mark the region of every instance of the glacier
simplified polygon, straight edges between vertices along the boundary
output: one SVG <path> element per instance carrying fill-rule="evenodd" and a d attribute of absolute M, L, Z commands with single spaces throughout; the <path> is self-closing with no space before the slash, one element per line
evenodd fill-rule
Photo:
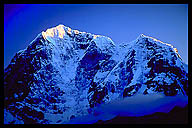
<path fill-rule="evenodd" d="M 5 109 L 6 115 L 4 115 L 5 123 L 23 123 L 27 124 L 34 123 L 46 124 L 67 123 L 78 123 L 77 119 L 81 117 L 85 117 L 90 120 L 85 123 L 91 123 L 100 118 L 105 119 L 111 118 L 118 114 L 125 113 L 129 116 L 133 113 L 136 116 L 153 112 L 158 111 L 166 106 L 170 106 L 168 110 L 163 111 L 167 112 L 174 107 L 168 104 L 173 103 L 179 105 L 188 103 L 188 77 L 188 66 L 183 62 L 181 57 L 178 53 L 176 48 L 169 44 L 143 34 L 139 35 L 137 39 L 131 42 L 121 44 L 113 42 L 111 38 L 105 36 L 93 34 L 72 29 L 63 25 L 59 25 L 40 33 L 25 49 L 17 52 L 7 67 L 4 71 L 4 79 Z M 140 102 L 140 99 L 147 97 L 151 101 L 153 96 L 158 98 L 151 104 L 157 104 L 156 108 L 144 110 L 130 105 L 133 97 L 140 104 L 146 105 L 147 102 Z M 114 107 L 113 101 L 117 101 L 123 104 L 127 107 Z M 110 110 L 100 106 L 108 104 L 112 103 L 114 109 Z M 96 117 L 92 116 L 98 110 L 107 112 Z M 160 100 L 162 95 L 164 100 Z M 158 107 L 164 105 L 164 107 Z M 161 101 L 166 101 L 165 103 Z"/>

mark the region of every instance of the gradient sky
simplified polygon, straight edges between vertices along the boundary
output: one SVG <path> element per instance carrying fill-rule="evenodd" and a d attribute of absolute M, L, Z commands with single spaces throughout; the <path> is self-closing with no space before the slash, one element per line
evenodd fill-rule
<path fill-rule="evenodd" d="M 32 4 L 5 4 L 4 7 L 4 68 L 6 68 L 10 62 L 15 53 L 27 47 L 28 45 L 38 34 L 47 29 L 62 24 L 71 28 L 91 33 L 96 34 L 104 35 L 109 37 L 116 43 L 129 42 L 136 39 L 142 33 L 160 40 L 164 42 L 172 44 L 173 46 L 177 48 L 179 53 L 183 59 L 185 63 L 188 63 L 188 4 L 161 4 L 163 5 L 157 4 L 153 5 L 153 4 L 109 4 L 62 4 L 64 5 L 56 4 L 57 5 L 50 4 L 46 5 Z"/>

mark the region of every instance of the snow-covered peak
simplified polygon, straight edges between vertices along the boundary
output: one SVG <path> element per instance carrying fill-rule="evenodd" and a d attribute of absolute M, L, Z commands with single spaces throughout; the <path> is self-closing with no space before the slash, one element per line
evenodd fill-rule
<path fill-rule="evenodd" d="M 50 38 L 54 39 L 58 39 L 58 38 L 62 39 L 66 39 L 64 38 L 68 36 L 67 35 L 71 37 L 73 37 L 79 35 L 83 36 L 84 38 L 88 37 L 87 38 L 97 39 L 98 37 L 100 38 L 104 38 L 108 39 L 112 41 L 110 38 L 105 36 L 92 34 L 87 32 L 81 32 L 78 30 L 72 29 L 69 27 L 65 26 L 61 24 L 55 27 L 50 28 L 45 31 L 41 31 L 43 32 L 41 33 L 44 39 L 47 39 L 49 42 Z"/>
<path fill-rule="evenodd" d="M 109 53 L 113 53 L 114 47 L 115 47 L 115 43 L 108 37 L 101 35 L 97 35 L 86 32 L 81 32 L 78 30 L 70 29 L 72 28 L 62 25 L 58 25 L 58 26 L 51 28 L 50 28 L 45 31 L 44 31 L 41 33 L 43 38 L 47 41 L 51 43 L 56 46 L 63 45 L 63 47 L 68 47 L 69 45 L 73 47 L 70 48 L 75 48 L 80 47 L 80 49 L 84 49 L 86 52 L 86 50 L 90 44 L 95 43 L 97 48 L 99 48 L 102 52 Z M 64 52 L 63 50 L 60 52 Z"/>
<path fill-rule="evenodd" d="M 137 40 L 148 39 L 149 42 L 157 43 L 157 44 L 169 46 L 169 47 L 173 48 L 173 46 L 172 45 L 161 41 L 156 39 L 156 38 L 151 37 L 143 34 L 140 34 L 138 38 L 137 39 Z"/>
<path fill-rule="evenodd" d="M 138 42 L 141 43 L 141 42 L 144 43 L 150 43 L 148 42 L 155 44 L 164 48 L 165 49 L 171 49 L 177 54 L 180 59 L 182 59 L 178 52 L 177 48 L 174 48 L 173 45 L 172 45 L 168 43 L 163 42 L 155 38 L 142 34 L 140 34 L 134 42 L 135 43 L 137 44 Z"/>
<path fill-rule="evenodd" d="M 49 37 L 58 37 L 63 39 L 63 38 L 66 33 L 64 29 L 65 26 L 63 25 L 58 25 L 58 26 L 51 28 L 48 29 L 44 32 L 43 30 L 42 34 L 44 39 L 47 39 Z"/>
<path fill-rule="evenodd" d="M 69 27 L 65 26 L 61 24 L 55 27 L 50 28 L 45 31 L 42 32 L 42 34 L 43 38 L 51 42 L 52 42 L 51 40 L 59 39 L 63 39 L 67 38 L 67 36 L 75 37 L 73 36 L 78 35 L 80 34 L 84 36 L 86 36 L 87 33 L 85 32 L 81 32 L 77 30 L 73 30 Z"/>
<path fill-rule="evenodd" d="M 108 37 L 75 30 L 63 25 L 59 25 L 48 29 L 39 34 L 28 46 L 26 49 L 18 52 L 12 60 L 10 64 L 4 71 L 4 87 L 6 109 L 20 119 L 27 123 L 31 121 L 38 123 L 59 123 L 62 121 L 67 121 L 72 119 L 92 112 L 93 108 L 101 104 L 106 103 L 121 98 L 130 97 L 139 94 L 145 95 L 155 93 L 161 93 L 167 96 L 174 96 L 180 94 L 186 94 L 188 90 L 188 77 L 186 72 L 187 68 L 187 65 L 183 65 L 182 60 L 176 56 L 176 49 L 174 49 L 172 45 L 162 42 L 154 38 L 142 34 L 135 40 L 129 43 L 117 45 Z"/>

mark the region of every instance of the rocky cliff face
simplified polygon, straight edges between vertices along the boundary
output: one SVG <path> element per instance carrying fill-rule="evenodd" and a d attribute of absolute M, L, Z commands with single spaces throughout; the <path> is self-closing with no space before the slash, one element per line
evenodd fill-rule
<path fill-rule="evenodd" d="M 31 42 L 27 48 L 18 52 L 13 58 L 8 66 L 4 71 L 4 80 L 5 110 L 9 112 L 19 120 L 21 120 L 25 123 L 59 123 L 65 120 L 69 120 L 76 117 L 90 113 L 92 108 L 100 104 L 108 102 L 118 98 L 128 97 L 139 94 L 146 95 L 150 93 L 162 93 L 167 96 L 184 95 L 188 95 L 188 72 L 185 67 L 186 67 L 175 48 L 169 44 L 164 43 L 151 37 L 141 35 L 135 40 L 129 43 L 121 45 L 116 44 L 108 37 L 78 31 L 62 25 L 49 29 L 37 36 L 35 40 Z M 6 123 L 14 123 L 18 121 L 12 121 Z M 56 115 L 57 120 L 54 119 Z"/>

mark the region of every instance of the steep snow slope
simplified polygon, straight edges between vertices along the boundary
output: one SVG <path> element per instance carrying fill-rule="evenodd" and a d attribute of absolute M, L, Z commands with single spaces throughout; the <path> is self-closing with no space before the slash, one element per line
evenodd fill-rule
<path fill-rule="evenodd" d="M 155 39 L 151 37 L 146 36 L 142 34 L 134 41 L 130 43 L 123 46 L 123 51 L 126 50 L 127 52 L 124 57 L 110 72 L 108 76 L 100 83 L 98 83 L 98 86 L 102 86 L 103 90 L 108 90 L 105 96 L 102 98 L 108 101 L 114 98 L 131 96 L 137 93 L 147 94 L 150 93 L 162 93 L 168 96 L 173 96 L 179 94 L 187 95 L 188 81 L 188 74 L 186 70 L 185 65 L 177 52 L 176 48 L 169 44 L 164 43 Z"/>
<path fill-rule="evenodd" d="M 139 94 L 162 93 L 168 96 L 183 95 L 187 95 L 188 91 L 188 70 L 174 47 L 169 44 L 164 43 L 153 38 L 141 34 L 135 41 L 122 45 L 117 45 L 109 38 L 104 36 L 87 33 L 72 29 L 63 25 L 60 25 L 53 28 L 48 29 L 37 36 L 35 40 L 31 42 L 27 48 L 18 52 L 4 71 L 4 81 L 5 107 L 12 115 L 25 123 L 60 123 L 76 117 L 85 115 L 92 113 L 92 109 L 100 104 L 109 102 L 119 98 L 128 97 Z"/>
<path fill-rule="evenodd" d="M 65 116 L 61 118 L 67 120 L 74 116 L 82 115 L 87 113 L 87 108 L 89 108 L 89 104 L 87 98 L 87 93 L 89 85 L 91 82 L 93 77 L 97 71 L 98 64 L 101 60 L 108 59 L 113 53 L 113 47 L 115 46 L 113 42 L 110 38 L 103 36 L 94 35 L 89 33 L 81 32 L 77 30 L 72 30 L 68 27 L 61 25 L 57 26 L 57 27 L 49 29 L 41 34 L 39 34 L 35 40 L 24 50 L 18 52 L 12 60 L 10 65 L 5 69 L 5 77 L 4 75 L 5 83 L 5 103 L 10 107 L 9 110 L 13 109 L 12 113 L 15 115 L 21 116 L 26 123 L 29 120 L 34 120 L 34 122 L 42 123 L 46 123 L 45 120 L 40 120 L 47 117 L 44 115 L 57 114 L 61 114 Z M 31 112 L 34 111 L 38 114 L 28 116 L 28 114 L 22 112 L 25 111 Z M 16 108 L 13 104 L 17 103 L 16 104 Z"/>

